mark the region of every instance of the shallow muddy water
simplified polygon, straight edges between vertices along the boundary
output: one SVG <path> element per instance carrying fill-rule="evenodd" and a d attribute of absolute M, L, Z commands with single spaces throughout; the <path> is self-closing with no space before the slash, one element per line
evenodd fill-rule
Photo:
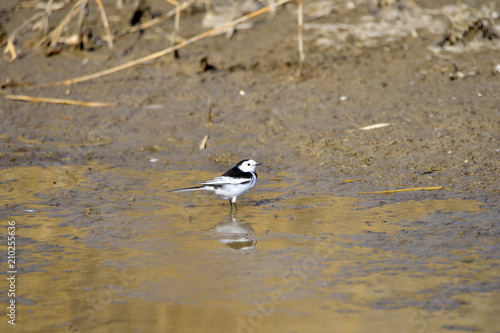
<path fill-rule="evenodd" d="M 102 77 L 62 87 L 52 83 L 118 67 L 169 47 L 175 19 L 169 18 L 143 31 L 127 34 L 116 40 L 114 57 L 109 58 L 104 32 L 96 3 L 89 1 L 88 24 L 97 40 L 82 49 L 62 45 L 56 50 L 29 47 L 39 42 L 41 35 L 24 24 L 37 15 L 43 15 L 32 26 L 55 28 L 74 3 L 47 19 L 45 10 L 19 4 L 16 0 L 0 1 L 0 39 L 17 31 L 15 46 L 19 57 L 12 62 L 8 53 L 0 58 L 0 196 L 1 200 L 0 267 L 0 332 L 348 332 L 361 333 L 500 332 L 500 244 L 500 199 L 498 183 L 500 164 L 500 69 L 499 58 L 500 40 L 492 37 L 500 30 L 498 10 L 488 0 L 418 1 L 421 11 L 407 1 L 304 1 L 304 63 L 299 63 L 297 51 L 297 2 L 291 2 L 272 15 L 254 18 L 252 29 L 235 31 L 230 39 L 220 36 L 201 40 L 164 57 Z M 238 201 L 239 212 L 231 214 L 227 203 L 208 193 L 179 194 L 166 191 L 214 178 L 245 157 L 260 161 L 258 186 Z M 16 222 L 16 327 L 7 323 L 10 267 L 6 257 L 10 221 Z M 185 40 L 207 31 L 201 24 L 207 12 L 198 6 L 181 14 L 179 37 Z M 104 1 L 112 33 L 128 30 L 136 1 L 124 1 L 125 12 L 118 12 L 115 1 Z M 7 98 L 7 95 L 117 104 L 113 107 L 36 103 Z M 472 40 L 458 45 L 440 46 L 441 42 L 465 26 Z M 165 0 L 149 0 L 151 15 L 162 15 L 173 9 Z M 403 192 L 390 195 L 363 193 L 431 186 L 440 190 Z M 472 28 L 491 26 L 490 39 Z M 71 24 L 61 37 L 69 37 L 77 32 Z"/>
<path fill-rule="evenodd" d="M 80 166 L 18 167 L 3 170 L 0 191 L 6 206 L 1 213 L 3 223 L 16 221 L 18 274 L 17 278 L 18 322 L 24 332 L 112 332 L 116 331 L 139 332 L 277 332 L 307 332 L 403 332 L 470 331 L 493 332 L 498 328 L 498 244 L 488 230 L 496 221 L 495 215 L 476 201 L 457 199 L 408 201 L 373 205 L 373 200 L 360 196 L 311 195 L 298 180 L 284 173 L 260 174 L 260 183 L 247 195 L 239 199 L 239 212 L 231 214 L 227 203 L 210 194 L 196 193 L 183 194 L 167 193 L 167 189 L 187 186 L 216 175 L 207 171 L 133 170 L 92 163 Z M 6 327 L 6 320 L 2 320 L 0 327 Z M 0 294 L 7 295 L 3 286 Z"/>

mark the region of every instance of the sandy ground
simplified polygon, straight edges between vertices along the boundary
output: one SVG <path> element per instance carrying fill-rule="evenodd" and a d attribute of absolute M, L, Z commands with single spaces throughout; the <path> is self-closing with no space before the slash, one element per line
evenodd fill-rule
<path fill-rule="evenodd" d="M 438 201 L 454 203 L 447 206 L 418 206 L 425 211 L 461 211 L 460 199 L 468 213 L 459 214 L 455 232 L 475 224 L 478 229 L 461 235 L 470 243 L 487 244 L 478 260 L 491 260 L 488 272 L 498 271 L 499 202 L 500 134 L 500 41 L 476 37 L 464 44 L 439 46 L 450 31 L 447 16 L 473 12 L 494 14 L 487 1 L 477 2 L 457 11 L 454 1 L 420 1 L 421 6 L 439 9 L 448 15 L 431 15 L 400 3 L 382 9 L 368 1 L 317 1 L 305 3 L 305 64 L 299 65 L 297 47 L 296 2 L 282 7 L 273 18 L 266 14 L 252 21 L 252 29 L 235 31 L 230 39 L 220 36 L 204 39 L 180 50 L 178 60 L 171 55 L 111 75 L 70 86 L 51 86 L 46 84 L 103 70 L 167 48 L 174 20 L 170 19 L 141 33 L 130 34 L 115 41 L 115 57 L 108 59 L 106 44 L 98 41 L 82 51 L 62 46 L 61 52 L 46 58 L 41 51 L 28 51 L 37 35 L 28 32 L 18 40 L 19 60 L 0 62 L 3 98 L 8 94 L 116 103 L 116 107 L 93 108 L 78 106 L 23 102 L 2 98 L 0 109 L 0 162 L 2 177 L 2 192 L 7 208 L 2 219 L 11 219 L 30 199 L 24 196 L 13 198 L 11 185 L 32 169 L 36 173 L 54 169 L 55 178 L 75 177 L 75 184 L 64 180 L 55 188 L 26 187 L 54 207 L 69 204 L 73 197 L 80 212 L 100 204 L 93 191 L 116 189 L 132 192 L 115 198 L 113 212 L 127 210 L 134 201 L 119 205 L 119 198 L 136 199 L 145 178 L 153 185 L 158 173 L 165 175 L 154 192 L 197 183 L 198 175 L 214 177 L 243 158 L 252 158 L 264 164 L 259 170 L 261 189 L 256 197 L 241 200 L 242 204 L 284 215 L 291 209 L 305 224 L 315 219 L 315 213 L 300 214 L 300 207 L 307 207 L 345 200 L 363 200 L 359 209 L 382 209 L 388 205 Z M 2 1 L 0 23 L 7 34 L 37 11 L 32 9 L 13 9 L 16 2 Z M 200 24 L 206 12 L 192 9 L 182 16 L 180 36 L 187 38 L 206 30 Z M 112 1 L 105 2 L 112 31 L 124 29 L 131 14 L 118 14 Z M 69 211 L 61 214 L 64 227 L 88 228 L 87 219 L 92 212 L 74 219 Z M 98 36 L 103 33 L 99 15 L 92 2 L 88 23 Z M 392 194 L 359 194 L 363 192 L 409 189 L 418 187 L 442 187 L 431 191 L 415 191 Z M 172 9 L 165 1 L 151 1 L 150 10 L 155 16 Z M 111 166 L 130 173 L 129 182 L 114 172 L 107 178 L 91 171 L 105 172 Z M 182 218 L 203 217 L 202 211 L 176 213 L 177 206 L 167 212 Z M 256 234 L 270 232 L 269 240 L 281 237 L 266 221 L 266 228 L 255 228 Z M 449 215 L 436 214 L 435 226 L 440 230 L 450 222 Z M 488 275 L 485 292 L 497 292 L 498 280 Z M 294 316 L 294 303 L 278 318 L 277 323 L 286 323 L 286 316 Z M 478 330 L 486 332 L 496 324 L 491 315 Z M 200 61 L 206 57 L 213 70 L 200 71 Z M 209 135 L 205 150 L 198 149 L 204 136 Z M 336 215 L 331 212 L 318 215 L 326 221 Z M 88 187 L 73 187 L 84 180 L 93 184 Z M 406 250 L 420 252 L 418 241 Z M 320 323 L 323 316 L 318 311 L 311 318 Z M 406 221 L 416 221 L 423 217 L 411 214 Z M 371 247 L 379 247 L 375 238 L 367 240 Z M 428 235 L 422 231 L 417 234 L 422 243 Z M 387 125 L 366 130 L 362 127 L 377 124 Z M 356 320 L 378 317 L 375 312 Z M 306 297 L 321 298 L 320 291 Z M 30 81 L 36 85 L 11 85 Z M 137 296 L 141 287 L 127 295 Z M 200 204 L 211 205 L 204 196 Z M 199 228 L 212 227 L 211 220 Z M 148 196 L 154 202 L 164 197 Z M 51 183 L 49 176 L 39 184 Z M 76 188 L 89 193 L 76 194 Z M 178 205 L 192 207 L 182 200 Z M 379 302 L 375 309 L 385 309 Z"/>

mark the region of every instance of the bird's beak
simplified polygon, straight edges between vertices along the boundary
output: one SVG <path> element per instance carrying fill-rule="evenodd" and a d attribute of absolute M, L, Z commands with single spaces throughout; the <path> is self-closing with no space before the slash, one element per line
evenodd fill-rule
<path fill-rule="evenodd" d="M 258 162 L 257 161 L 256 166 L 259 166 L 263 164 Z"/>

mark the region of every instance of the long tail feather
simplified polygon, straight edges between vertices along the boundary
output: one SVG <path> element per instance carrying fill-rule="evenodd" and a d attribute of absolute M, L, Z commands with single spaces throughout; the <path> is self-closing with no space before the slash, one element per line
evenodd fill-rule
<path fill-rule="evenodd" d="M 204 190 L 205 188 L 205 186 L 196 186 L 194 187 L 184 188 L 167 191 L 170 192 L 187 192 L 200 190 Z"/>

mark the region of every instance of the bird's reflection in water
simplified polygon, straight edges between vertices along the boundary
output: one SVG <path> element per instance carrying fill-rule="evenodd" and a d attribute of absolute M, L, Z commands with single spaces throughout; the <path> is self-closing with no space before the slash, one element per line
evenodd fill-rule
<path fill-rule="evenodd" d="M 231 214 L 221 222 L 216 225 L 209 230 L 218 233 L 222 236 L 219 241 L 234 249 L 242 251 L 253 249 L 256 247 L 255 231 L 252 227 L 250 223 L 244 222 L 239 222 L 236 218 L 235 214 Z"/>

